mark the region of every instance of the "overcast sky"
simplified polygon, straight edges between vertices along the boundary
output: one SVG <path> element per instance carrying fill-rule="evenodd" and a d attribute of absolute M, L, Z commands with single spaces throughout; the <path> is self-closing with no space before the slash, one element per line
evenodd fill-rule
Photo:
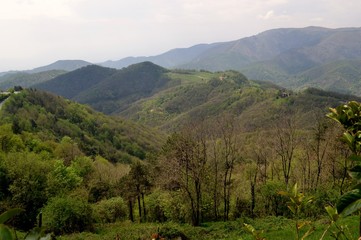
<path fill-rule="evenodd" d="M 61 59 L 80 59 L 96 63 L 108 60 L 117 60 L 129 56 L 147 56 L 156 55 L 174 48 L 188 47 L 201 43 L 209 43 L 234 40 L 253 35 L 269 29 L 284 27 L 295 27 L 320 26 L 332 28 L 345 27 L 361 27 L 361 0 L 355 0 L 0 0 L 0 71 L 32 69 L 39 66 L 46 65 Z"/>

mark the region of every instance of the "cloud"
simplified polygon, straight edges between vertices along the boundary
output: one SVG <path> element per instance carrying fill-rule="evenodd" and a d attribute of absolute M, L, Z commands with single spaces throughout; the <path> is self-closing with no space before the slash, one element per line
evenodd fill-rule
<path fill-rule="evenodd" d="M 275 11 L 271 10 L 269 11 L 264 15 L 259 15 L 259 18 L 266 20 L 274 17 L 274 12 Z"/>
<path fill-rule="evenodd" d="M 50 0 L 16 0 L 18 1 L 10 0 L 2 0 L 0 4 L 0 19 L 5 20 L 31 20 L 35 18 L 45 18 L 43 17 L 52 18 L 60 18 L 73 16 L 72 5 L 83 0 Z"/>
<path fill-rule="evenodd" d="M 278 15 L 277 16 L 273 10 L 269 10 L 266 14 L 262 15 L 258 15 L 258 18 L 265 20 L 269 20 L 273 19 L 280 20 L 286 20 L 291 18 L 290 16 L 285 14 Z"/>

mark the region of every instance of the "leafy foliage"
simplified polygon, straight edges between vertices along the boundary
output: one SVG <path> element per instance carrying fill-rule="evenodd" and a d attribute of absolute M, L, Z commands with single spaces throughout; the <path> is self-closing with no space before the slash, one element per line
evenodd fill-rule
<path fill-rule="evenodd" d="M 51 199 L 45 207 L 43 211 L 44 220 L 44 225 L 49 229 L 55 233 L 58 234 L 77 232 L 80 232 L 86 230 L 91 230 L 93 226 L 92 227 L 93 218 L 91 206 L 83 199 L 76 198 L 70 196 L 66 197 L 58 197 Z"/>
<path fill-rule="evenodd" d="M 113 223 L 117 221 L 118 220 L 125 220 L 127 217 L 127 209 L 126 205 L 124 201 L 121 197 L 113 197 L 115 198 L 105 199 L 107 200 L 102 200 L 93 205 L 94 218 L 98 221 L 102 223 Z"/>
<path fill-rule="evenodd" d="M 12 123 L 17 132 L 27 131 L 39 135 L 47 141 L 55 141 L 61 139 L 65 136 L 69 136 L 70 140 L 63 140 L 54 153 L 60 157 L 65 157 L 72 160 L 83 153 L 90 156 L 101 155 L 110 160 L 116 162 L 126 162 L 133 157 L 145 159 L 145 152 L 155 150 L 160 146 L 161 139 L 157 138 L 158 133 L 154 132 L 121 119 L 111 118 L 98 113 L 89 108 L 43 92 L 34 90 L 26 90 L 21 93 L 13 96 L 6 104 L 2 113 L 2 123 Z"/>

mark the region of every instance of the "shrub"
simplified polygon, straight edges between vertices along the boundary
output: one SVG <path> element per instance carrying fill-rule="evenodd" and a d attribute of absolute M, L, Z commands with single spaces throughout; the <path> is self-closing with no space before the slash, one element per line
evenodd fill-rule
<path fill-rule="evenodd" d="M 44 224 L 48 229 L 56 234 L 70 233 L 77 232 L 81 232 L 87 230 L 92 230 L 92 210 L 90 204 L 84 200 L 79 198 L 69 197 L 56 197 L 49 201 L 49 203 L 44 207 L 43 214 Z"/>
<path fill-rule="evenodd" d="M 105 200 L 103 200 L 93 205 L 93 210 L 95 218 L 98 222 L 105 223 L 112 223 L 117 221 L 118 220 L 123 220 L 127 218 L 127 207 L 122 198 L 120 197 L 115 197 Z"/>
<path fill-rule="evenodd" d="M 147 209 L 148 214 L 147 216 L 149 221 L 163 222 L 167 221 L 180 222 L 185 222 L 187 217 L 186 214 L 188 210 L 185 204 L 183 204 L 184 200 L 182 194 L 179 192 L 165 192 L 161 190 L 157 189 L 147 196 L 146 206 L 148 206 L 148 211 Z"/>

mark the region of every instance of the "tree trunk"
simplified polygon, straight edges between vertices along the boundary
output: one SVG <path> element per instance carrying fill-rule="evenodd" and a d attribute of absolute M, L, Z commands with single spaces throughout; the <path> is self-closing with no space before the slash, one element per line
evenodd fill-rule
<path fill-rule="evenodd" d="M 145 223 L 147 219 L 146 216 L 146 210 L 144 198 L 144 193 L 143 191 L 141 195 L 142 195 L 143 212 L 143 215 L 144 221 Z"/>
<path fill-rule="evenodd" d="M 255 184 L 253 183 L 251 183 L 251 216 L 254 217 L 255 199 Z"/>
<path fill-rule="evenodd" d="M 139 217 L 139 221 L 142 222 L 142 210 L 141 205 L 140 194 L 137 195 L 138 207 Z"/>
<path fill-rule="evenodd" d="M 133 210 L 133 206 L 132 201 L 133 200 L 129 199 L 129 217 L 132 222 L 134 222 Z"/>

